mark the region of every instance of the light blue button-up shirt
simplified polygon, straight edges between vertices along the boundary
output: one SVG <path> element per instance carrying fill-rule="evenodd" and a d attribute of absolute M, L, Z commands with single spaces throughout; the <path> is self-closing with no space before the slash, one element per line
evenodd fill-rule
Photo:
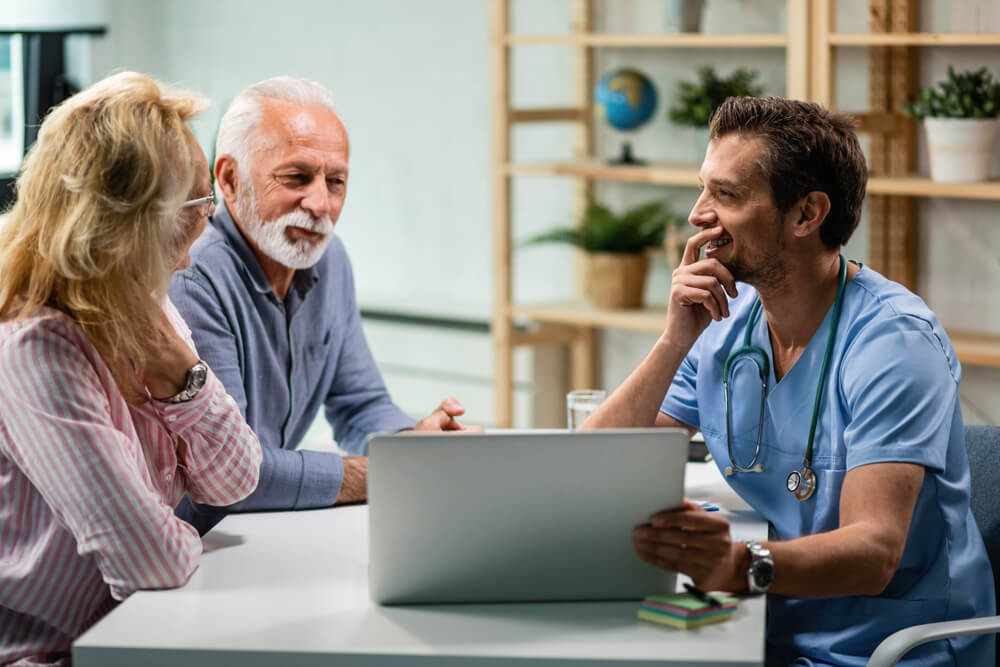
<path fill-rule="evenodd" d="M 801 502 L 784 488 L 787 474 L 802 467 L 819 376 L 831 320 L 830 311 L 794 365 L 778 383 L 771 363 L 760 442 L 761 473 L 736 473 L 726 481 L 771 524 L 771 539 L 785 540 L 838 529 L 841 485 L 848 470 L 879 462 L 909 462 L 925 467 L 925 475 L 914 511 L 903 556 L 892 580 L 879 595 L 806 600 L 768 595 L 767 665 L 865 665 L 871 652 L 888 634 L 909 625 L 995 614 L 992 571 L 969 505 L 970 477 L 958 391 L 961 369 L 950 341 L 936 317 L 919 298 L 865 266 L 845 287 L 842 311 L 823 392 L 811 463 L 818 483 L 813 497 Z M 709 325 L 682 364 L 660 410 L 700 430 L 719 468 L 730 465 L 721 371 L 730 354 L 741 347 L 755 292 L 748 284 L 738 284 L 739 296 L 730 303 L 730 318 Z M 761 384 L 753 363 L 741 363 L 731 375 L 733 460 L 745 467 L 753 459 L 759 423 Z M 956 638 L 925 644 L 907 654 L 900 665 L 993 665 L 993 636 Z M 751 330 L 750 343 L 770 353 L 771 347 L 766 318 L 759 317 Z"/>
<path fill-rule="evenodd" d="M 257 491 L 227 511 L 306 509 L 333 505 L 339 493 L 343 472 L 342 460 L 336 454 L 296 449 L 322 406 L 340 447 L 353 455 L 364 455 L 368 434 L 412 427 L 415 423 L 392 402 L 363 335 L 350 263 L 341 241 L 336 237 L 314 268 L 297 271 L 284 301 L 278 300 L 253 252 L 223 205 L 191 249 L 191 267 L 173 276 L 169 295 L 189 326 L 198 351 L 235 400 L 262 444 L 264 457 Z M 224 514 L 216 510 L 192 505 L 186 498 L 177 513 L 204 532 Z"/>

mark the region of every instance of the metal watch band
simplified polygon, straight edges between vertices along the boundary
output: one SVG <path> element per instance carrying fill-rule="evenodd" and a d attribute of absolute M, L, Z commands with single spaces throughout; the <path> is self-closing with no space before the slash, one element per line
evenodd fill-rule
<path fill-rule="evenodd" d="M 751 565 L 747 572 L 747 582 L 749 592 L 759 594 L 766 593 L 773 581 L 774 571 L 774 562 L 770 550 L 754 540 L 746 540 L 745 543 L 751 557 Z"/>
<path fill-rule="evenodd" d="M 187 371 L 184 387 L 176 394 L 163 400 L 163 402 L 173 404 L 185 402 L 194 398 L 200 391 L 204 385 L 207 378 L 208 366 L 204 361 L 200 360 Z"/>

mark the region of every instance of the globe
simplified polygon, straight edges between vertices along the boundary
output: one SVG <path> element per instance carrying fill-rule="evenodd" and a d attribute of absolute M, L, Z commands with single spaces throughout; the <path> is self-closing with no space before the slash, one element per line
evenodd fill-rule
<path fill-rule="evenodd" d="M 596 85 L 594 93 L 594 102 L 599 116 L 615 129 L 626 131 L 633 130 L 649 120 L 654 114 L 657 103 L 657 95 L 656 90 L 649 78 L 637 70 L 631 69 L 620 69 L 605 74 Z"/>
<path fill-rule="evenodd" d="M 594 102 L 597 115 L 615 129 L 622 131 L 631 131 L 645 123 L 654 115 L 657 104 L 657 92 L 650 79 L 638 70 L 632 69 L 618 69 L 610 72 L 601 77 L 594 88 Z M 621 157 L 615 163 L 635 164 L 639 162 L 632 158 L 629 144 L 625 143 Z"/>

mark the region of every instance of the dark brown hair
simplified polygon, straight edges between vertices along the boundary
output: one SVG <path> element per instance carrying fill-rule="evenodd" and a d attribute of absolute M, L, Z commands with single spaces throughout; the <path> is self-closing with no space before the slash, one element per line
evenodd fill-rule
<path fill-rule="evenodd" d="M 866 189 L 868 169 L 856 132 L 856 122 L 851 117 L 833 112 L 816 104 L 781 98 L 730 97 L 713 114 L 710 126 L 710 138 L 714 139 L 734 133 L 750 138 L 761 138 L 765 149 L 757 164 L 762 176 L 770 185 L 778 210 L 784 213 L 811 191 L 822 191 L 829 197 L 831 209 L 820 229 L 820 238 L 826 248 L 835 249 L 846 243 L 858 225 Z"/>

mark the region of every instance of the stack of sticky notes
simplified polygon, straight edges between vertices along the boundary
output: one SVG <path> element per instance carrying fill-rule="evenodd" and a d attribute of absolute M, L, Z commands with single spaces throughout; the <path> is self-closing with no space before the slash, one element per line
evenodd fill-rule
<path fill-rule="evenodd" d="M 638 618 L 644 620 L 671 626 L 682 629 L 687 629 L 730 620 L 738 605 L 739 599 L 718 594 L 711 595 L 720 605 L 714 605 L 689 593 L 682 593 L 653 595 L 646 598 L 641 605 L 638 612 Z"/>

